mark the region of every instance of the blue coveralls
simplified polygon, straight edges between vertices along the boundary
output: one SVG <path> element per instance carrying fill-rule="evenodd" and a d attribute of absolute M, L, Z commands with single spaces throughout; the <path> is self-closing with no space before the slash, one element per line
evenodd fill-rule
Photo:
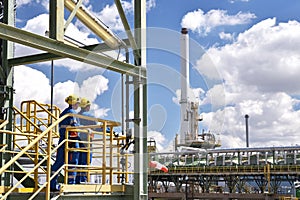
<path fill-rule="evenodd" d="M 60 138 L 58 144 L 60 144 L 65 138 L 66 125 L 67 126 L 78 126 L 79 122 L 77 118 L 75 117 L 68 117 L 62 121 L 59 125 L 59 130 Z M 63 145 L 58 148 L 57 153 L 56 160 L 51 169 L 52 173 L 56 172 L 64 163 L 65 161 L 64 153 L 65 149 L 65 142 Z M 79 152 L 71 152 L 70 150 L 69 155 L 69 159 L 68 163 L 73 165 L 77 165 L 78 163 L 79 156 Z M 58 175 L 51 180 L 50 185 L 51 190 L 59 190 L 59 188 L 57 184 Z M 71 184 L 75 184 L 76 174 L 76 172 L 69 172 L 68 175 L 68 183 Z M 71 105 L 63 111 L 60 115 L 60 117 L 61 117 L 66 114 L 71 113 L 77 114 L 76 113 L 74 109 L 73 109 Z M 78 142 L 72 144 L 74 148 L 79 148 L 79 146 Z"/>
<path fill-rule="evenodd" d="M 87 165 L 87 152 L 79 152 L 79 160 L 78 164 L 81 165 Z M 76 183 L 85 182 L 87 181 L 87 173 L 83 172 L 79 172 L 77 175 L 76 179 Z M 94 121 L 85 119 L 80 119 L 80 125 L 93 125 L 98 124 Z M 85 133 L 82 133 L 80 136 L 80 140 L 83 141 L 88 141 L 89 134 Z M 87 111 L 83 111 L 81 110 L 78 114 L 90 117 L 94 117 L 91 113 Z M 80 148 L 84 148 L 88 146 L 88 144 L 86 144 L 80 143 Z M 90 164 L 92 161 L 92 151 L 90 154 Z"/>

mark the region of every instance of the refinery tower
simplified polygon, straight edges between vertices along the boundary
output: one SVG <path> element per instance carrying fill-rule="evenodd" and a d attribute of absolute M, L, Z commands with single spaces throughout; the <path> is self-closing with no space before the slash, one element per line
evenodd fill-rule
<path fill-rule="evenodd" d="M 199 133 L 199 122 L 202 121 L 202 117 L 199 114 L 199 98 L 195 98 L 189 83 L 189 37 L 187 28 L 182 28 L 181 33 L 180 43 L 181 47 L 181 88 L 180 111 L 180 129 L 179 138 L 176 136 L 175 145 L 176 150 L 195 150 L 213 148 L 221 145 L 216 140 L 215 135 L 209 132 L 201 131 L 203 132 Z"/>

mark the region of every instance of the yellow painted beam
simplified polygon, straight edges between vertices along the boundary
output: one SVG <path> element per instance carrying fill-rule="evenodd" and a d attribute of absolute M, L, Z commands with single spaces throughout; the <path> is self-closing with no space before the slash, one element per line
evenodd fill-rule
<path fill-rule="evenodd" d="M 19 193 L 31 193 L 35 192 L 35 188 L 16 188 L 12 191 L 14 192 Z M 0 186 L 0 193 L 4 193 L 11 189 L 11 187 L 7 186 Z M 44 189 L 41 190 L 44 191 Z"/>
<path fill-rule="evenodd" d="M 114 34 L 108 27 L 95 17 L 91 15 L 87 9 L 82 5 L 81 4 L 76 12 L 76 17 L 91 30 L 97 35 L 109 46 L 113 49 L 114 49 L 124 44 L 123 43 L 119 38 L 117 38 Z M 64 0 L 64 4 L 67 9 L 71 11 L 76 8 L 76 4 L 71 0 Z"/>
<path fill-rule="evenodd" d="M 93 193 L 98 192 L 104 193 L 111 192 L 125 192 L 125 185 L 108 185 L 94 184 L 90 184 L 84 185 L 86 184 L 71 185 L 63 184 L 62 183 L 60 192 L 64 192 L 67 193 L 72 192 L 76 193 L 76 192 L 80 193 L 84 192 L 88 193 L 93 192 Z"/>
<path fill-rule="evenodd" d="M 5 186 L 0 186 L 0 192 L 1 194 L 5 193 Z"/>

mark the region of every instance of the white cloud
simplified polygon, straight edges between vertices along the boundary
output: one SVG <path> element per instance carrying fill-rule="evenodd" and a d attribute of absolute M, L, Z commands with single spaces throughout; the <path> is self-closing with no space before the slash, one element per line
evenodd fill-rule
<path fill-rule="evenodd" d="M 95 75 L 97 76 L 90 77 L 83 81 L 82 85 L 80 88 L 80 95 L 85 97 L 91 100 L 95 100 L 97 96 L 102 94 L 104 91 L 108 90 L 108 86 L 109 80 L 106 78 L 100 75 Z"/>
<path fill-rule="evenodd" d="M 207 52 L 197 63 L 199 71 L 210 78 L 218 78 L 225 79 L 227 84 L 236 83 L 257 87 L 261 91 L 267 92 L 278 91 L 282 91 L 292 93 L 300 92 L 299 88 L 293 86 L 298 84 L 298 78 L 300 75 L 300 71 L 298 67 L 300 63 L 300 57 L 297 51 L 300 47 L 300 40 L 298 36 L 300 32 L 300 23 L 293 21 L 276 25 L 276 20 L 274 18 L 262 21 L 243 33 L 239 34 L 236 41 L 219 48 L 210 48 Z"/>
<path fill-rule="evenodd" d="M 50 7 L 49 9 L 49 0 L 37 0 L 37 3 L 40 3 L 45 9 L 45 10 L 49 11 Z"/>
<path fill-rule="evenodd" d="M 165 144 L 166 139 L 162 133 L 155 131 L 148 131 L 148 136 L 147 134 L 148 138 L 146 139 L 150 140 L 150 138 L 154 139 L 156 143 L 156 146 L 158 151 L 162 151 L 164 150 L 166 145 Z"/>
<path fill-rule="evenodd" d="M 48 30 L 49 24 L 49 15 L 47 14 L 42 14 L 40 15 L 35 17 L 27 21 L 25 27 L 21 28 L 24 30 L 40 35 L 45 36 L 46 31 Z M 29 55 L 37 53 L 41 53 L 42 51 L 32 48 L 18 44 L 16 44 L 15 53 L 16 57 L 21 56 Z"/>
<path fill-rule="evenodd" d="M 14 68 L 14 80 L 15 78 L 14 85 L 15 93 L 14 104 L 19 107 L 22 101 L 31 100 L 35 100 L 42 103 L 50 103 L 50 90 L 51 88 L 49 80 L 46 75 L 39 71 L 26 66 L 18 66 Z M 54 104 L 58 106 L 59 108 L 63 109 L 66 105 L 64 99 L 70 94 L 78 94 L 79 87 L 78 84 L 71 81 L 67 81 L 65 82 L 61 82 L 57 83 L 54 87 Z"/>
<path fill-rule="evenodd" d="M 19 106 L 20 106 L 21 102 L 25 100 L 35 100 L 41 102 L 49 102 L 50 98 L 50 88 L 49 79 L 41 72 L 25 66 L 16 66 L 18 67 L 14 67 L 14 80 L 15 78 L 14 85 L 15 92 L 14 101 L 14 105 Z"/>
<path fill-rule="evenodd" d="M 297 143 L 299 144 L 299 140 L 297 136 L 300 130 L 300 126 L 295 119 L 299 119 L 300 115 L 300 111 L 295 111 L 291 108 L 294 104 L 294 100 L 289 96 L 284 93 L 276 93 L 259 97 L 258 93 L 256 99 L 245 99 L 243 100 L 235 106 L 229 106 L 222 110 L 218 110 L 217 112 L 203 113 L 204 119 L 203 124 L 215 133 L 221 133 L 222 148 L 231 147 L 238 147 L 245 146 L 245 120 L 244 116 L 247 114 L 250 116 L 249 121 L 249 137 L 251 147 L 274 146 L 291 145 Z M 229 141 L 228 138 L 232 138 Z M 241 99 L 242 94 L 240 94 Z"/>
<path fill-rule="evenodd" d="M 219 34 L 220 39 L 224 40 L 233 41 L 234 37 L 234 35 L 229 33 L 222 32 L 220 33 Z"/>
<path fill-rule="evenodd" d="M 108 116 L 108 112 L 111 110 L 108 108 L 98 108 L 92 107 L 90 112 L 94 113 L 94 117 L 99 118 L 103 118 Z"/>
<path fill-rule="evenodd" d="M 206 95 L 202 102 L 202 105 L 209 104 L 213 105 L 217 108 L 219 107 L 223 107 L 226 103 L 225 94 L 225 90 L 224 85 L 220 84 L 216 85 L 215 85 L 210 89 L 206 92 Z"/>
<path fill-rule="evenodd" d="M 67 105 L 64 100 L 69 94 L 74 94 L 80 97 L 87 97 L 92 102 L 92 109 L 96 117 L 102 117 L 107 116 L 107 112 L 111 109 L 107 108 L 100 108 L 95 102 L 96 98 L 102 94 L 108 89 L 108 79 L 107 79 L 100 75 L 92 76 L 87 79 L 80 85 L 77 83 L 70 80 L 63 82 L 59 82 L 55 84 L 53 89 L 54 93 L 54 105 L 58 106 L 60 109 L 64 109 Z M 51 88 L 49 80 L 43 73 L 39 71 L 26 66 L 18 66 L 14 68 L 14 75 L 15 79 L 14 86 L 15 92 L 14 105 L 20 106 L 21 102 L 27 100 L 35 100 L 42 103 L 50 103 L 50 97 L 51 99 L 50 90 Z"/>
<path fill-rule="evenodd" d="M 98 14 L 97 12 L 97 17 L 107 25 L 111 30 L 118 31 L 124 31 L 123 26 L 121 21 L 116 7 L 114 3 L 113 5 L 106 5 Z"/>
<path fill-rule="evenodd" d="M 110 29 L 113 31 L 124 31 L 124 30 L 117 8 L 115 4 L 109 5 L 110 4 L 106 4 L 102 9 L 101 11 L 97 12 L 93 10 L 93 6 L 91 5 L 90 5 L 86 8 L 92 13 Z M 133 6 L 132 2 L 122 1 L 121 1 L 123 9 L 126 14 L 134 12 L 133 11 Z M 77 26 L 82 30 L 86 30 L 86 28 L 81 22 L 77 20 L 76 25 Z"/>
<path fill-rule="evenodd" d="M 16 3 L 18 7 L 31 3 L 32 3 L 32 0 L 17 0 Z"/>
<path fill-rule="evenodd" d="M 156 0 L 148 0 L 146 3 L 146 7 L 147 11 L 149 11 L 154 8 L 156 7 Z"/>
<path fill-rule="evenodd" d="M 240 12 L 235 15 L 228 15 L 226 10 L 211 10 L 206 13 L 205 14 L 203 10 L 199 9 L 198 10 L 191 12 L 187 13 L 183 18 L 181 24 L 182 27 L 185 27 L 192 30 L 193 32 L 197 32 L 201 35 L 205 35 L 210 32 L 214 28 L 220 26 L 231 26 L 249 23 L 251 19 L 253 19 L 257 17 L 252 13 L 244 13 Z"/>
<path fill-rule="evenodd" d="M 293 98 L 294 95 L 298 96 L 300 89 L 294 85 L 299 85 L 300 70 L 298 69 L 300 65 L 300 58 L 297 51 L 300 47 L 300 40 L 298 36 L 300 33 L 300 23 L 295 21 L 276 24 L 276 18 L 263 20 L 244 32 L 239 34 L 235 41 L 222 47 L 211 47 L 207 52 L 197 63 L 199 71 L 208 78 L 224 80 L 223 88 L 226 107 L 215 112 L 203 113 L 204 125 L 215 132 L 222 134 L 223 147 L 236 147 L 245 145 L 245 114 L 249 114 L 250 146 L 273 146 L 299 144 L 300 141 L 297 136 L 300 130 L 300 126 L 298 122 L 300 119 L 300 111 L 293 109 L 300 104 L 298 99 Z M 216 106 L 221 98 L 218 91 L 222 91 L 222 87 L 216 86 L 207 91 L 207 98 L 210 94 L 214 94 Z M 209 103 L 209 98 L 203 100 L 203 103 Z"/>

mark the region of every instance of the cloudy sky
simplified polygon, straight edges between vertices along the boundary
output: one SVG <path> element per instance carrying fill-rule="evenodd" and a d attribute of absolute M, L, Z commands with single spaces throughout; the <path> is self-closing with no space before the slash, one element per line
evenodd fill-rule
<path fill-rule="evenodd" d="M 200 133 L 203 129 L 212 131 L 221 139 L 222 148 L 245 147 L 245 115 L 249 114 L 250 147 L 295 145 L 300 143 L 300 110 L 300 77 L 300 58 L 299 54 L 300 44 L 300 0 L 280 0 L 199 0 L 189 1 L 173 0 L 171 5 L 169 0 L 148 0 L 147 5 L 147 59 L 148 81 L 148 124 L 149 136 L 156 138 L 160 149 L 166 149 L 179 131 L 180 109 L 179 105 L 180 87 L 180 31 L 182 27 L 188 28 L 190 40 L 190 83 L 196 97 L 200 99 L 200 110 L 203 120 L 199 125 Z M 120 120 L 119 111 L 120 94 L 119 89 L 120 75 L 116 73 L 71 60 L 65 59 L 54 61 L 54 103 L 63 109 L 66 105 L 63 99 L 72 93 L 89 98 L 93 103 L 93 111 L 97 117 Z M 15 105 L 18 106 L 22 100 L 34 99 L 46 103 L 50 103 L 50 61 L 33 65 L 15 67 Z M 48 30 L 48 1 L 29 0 L 17 0 L 17 27 L 42 35 Z M 84 0 L 86 7 L 122 38 L 124 36 L 122 24 L 113 1 Z M 94 35 L 78 20 L 73 20 L 64 34 L 86 45 L 99 43 L 102 41 Z M 121 1 L 131 27 L 133 26 L 133 6 L 132 1 Z M 15 57 L 33 54 L 40 52 L 20 45 L 16 45 Z M 124 60 L 124 52 L 106 52 L 107 55 Z"/>

